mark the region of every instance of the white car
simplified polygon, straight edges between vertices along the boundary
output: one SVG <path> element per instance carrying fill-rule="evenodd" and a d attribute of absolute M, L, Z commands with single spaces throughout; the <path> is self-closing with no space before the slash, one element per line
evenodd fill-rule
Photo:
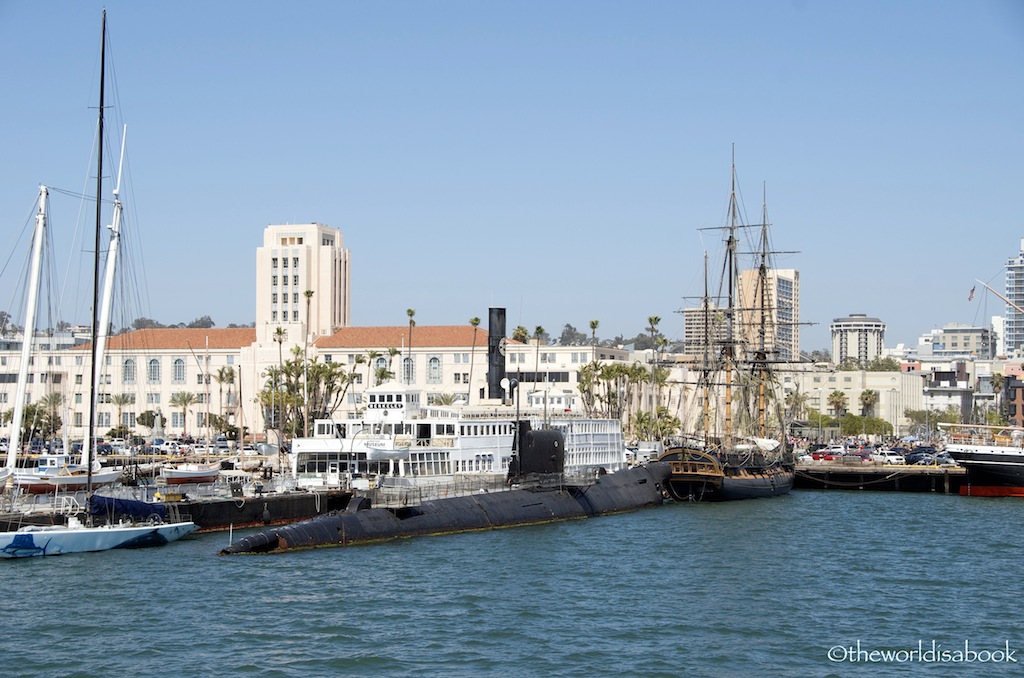
<path fill-rule="evenodd" d="M 877 463 L 899 465 L 905 464 L 905 458 L 900 454 L 891 450 L 877 450 L 872 456 L 873 461 Z"/>

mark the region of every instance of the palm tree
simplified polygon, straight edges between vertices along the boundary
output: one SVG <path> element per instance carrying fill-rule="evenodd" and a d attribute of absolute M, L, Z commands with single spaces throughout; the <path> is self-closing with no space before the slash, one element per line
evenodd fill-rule
<path fill-rule="evenodd" d="M 387 376 L 383 377 L 386 379 L 392 379 L 396 376 L 393 370 L 393 360 L 395 356 L 400 355 L 400 349 L 393 347 L 388 347 L 387 352 L 389 357 L 387 369 L 385 372 Z M 378 379 L 377 384 L 378 386 L 383 381 Z M 378 377 L 381 374 L 378 370 Z"/>
<path fill-rule="evenodd" d="M 412 373 L 412 365 L 411 352 L 413 328 L 415 324 L 414 318 L 415 314 L 415 310 L 411 308 L 406 310 L 409 321 L 408 349 L 407 355 L 408 365 L 408 371 L 403 368 L 403 381 L 408 384 L 411 383 Z"/>
<path fill-rule="evenodd" d="M 873 414 L 873 410 L 879 399 L 879 395 L 877 391 L 868 389 L 861 392 L 859 400 L 860 400 L 862 411 L 862 416 L 869 416 Z"/>
<path fill-rule="evenodd" d="M 134 404 L 135 400 L 134 394 L 128 393 L 118 393 L 111 396 L 111 403 L 116 406 L 117 412 L 117 417 L 113 428 L 118 428 L 122 426 L 122 415 L 124 407 Z M 58 394 L 50 394 L 53 395 L 60 395 Z"/>
<path fill-rule="evenodd" d="M 513 331 L 511 337 L 514 341 L 526 344 L 529 338 L 529 333 L 527 329 L 523 326 L 519 325 Z"/>
<path fill-rule="evenodd" d="M 213 374 L 213 379 L 218 383 L 219 398 L 218 402 L 220 414 L 223 418 L 225 407 L 224 408 L 223 388 L 224 384 L 234 384 L 234 369 L 229 366 L 225 366 L 217 369 L 217 373 Z"/>
<path fill-rule="evenodd" d="M 171 407 L 181 407 L 183 415 L 183 435 L 187 435 L 187 417 L 189 408 L 197 401 L 195 393 L 178 391 L 172 394 L 170 401 Z"/>
<path fill-rule="evenodd" d="M 311 300 L 314 294 L 314 290 L 308 289 L 304 291 L 304 295 L 306 302 L 306 331 L 304 334 L 303 359 L 304 369 L 304 404 L 303 433 L 304 437 L 308 437 L 309 402 L 308 383 L 308 373 L 307 356 L 309 340 L 310 316 L 310 312 Z"/>
<path fill-rule="evenodd" d="M 653 315 L 648 317 L 648 326 L 647 328 L 651 335 L 652 345 L 651 344 L 652 354 L 651 381 L 653 389 L 654 383 L 654 370 L 657 362 L 656 358 L 656 354 L 658 343 L 656 339 L 657 327 L 660 322 L 661 318 L 657 316 Z M 652 396 L 652 413 L 656 412 L 657 404 L 657 396 L 655 392 Z"/>
<path fill-rule="evenodd" d="M 846 408 L 848 400 L 847 396 L 841 390 L 835 390 L 828 397 L 828 404 L 834 411 L 837 417 L 840 417 Z"/>
<path fill-rule="evenodd" d="M 541 337 L 545 334 L 545 329 L 539 325 L 535 327 L 534 336 L 536 342 L 535 363 L 535 370 L 534 381 L 535 385 L 540 381 L 539 352 Z"/>
<path fill-rule="evenodd" d="M 472 317 L 469 321 L 469 323 L 473 329 L 473 334 L 472 347 L 470 357 L 470 366 L 468 390 L 469 392 L 469 401 L 471 402 L 472 398 L 473 370 L 475 354 L 475 346 L 477 331 L 481 321 L 479 317 Z"/>
<path fill-rule="evenodd" d="M 283 371 L 284 364 L 283 361 L 283 343 L 287 338 L 287 330 L 280 326 L 275 328 L 273 335 L 273 341 L 279 344 L 279 363 L 278 370 L 273 375 L 273 396 L 280 397 L 278 380 Z M 272 404 L 272 411 L 275 421 L 274 423 L 281 424 L 277 422 L 276 412 L 273 412 L 273 402 Z M 278 443 L 280 443 L 280 434 L 278 437 Z"/>

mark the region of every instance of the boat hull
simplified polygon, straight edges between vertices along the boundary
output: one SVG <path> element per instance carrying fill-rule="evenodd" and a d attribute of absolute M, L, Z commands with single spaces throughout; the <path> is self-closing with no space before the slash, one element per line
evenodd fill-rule
<path fill-rule="evenodd" d="M 47 494 L 57 492 L 74 492 L 86 490 L 90 481 L 85 473 L 77 472 L 72 474 L 45 476 L 34 474 L 23 475 L 18 473 L 14 473 L 14 484 L 23 491 L 33 494 Z M 94 488 L 112 484 L 120 478 L 122 472 L 118 469 L 98 471 L 92 474 L 91 483 Z"/>
<path fill-rule="evenodd" d="M 968 477 L 967 483 L 961 486 L 961 494 L 977 496 L 1024 496 L 1024 452 L 1021 448 L 979 445 L 948 444 L 945 448 L 952 458 L 967 469 Z"/>
<path fill-rule="evenodd" d="M 657 506 L 665 501 L 664 482 L 669 473 L 668 465 L 656 462 L 645 466 L 632 468 L 601 476 L 592 484 L 574 486 L 565 484 L 548 488 L 517 489 L 424 501 L 417 505 L 399 509 L 369 507 L 367 499 L 354 497 L 346 510 L 247 536 L 221 551 L 221 555 L 276 552 L 319 547 L 356 545 L 398 538 L 482 530 L 590 517 Z"/>
<path fill-rule="evenodd" d="M 0 558 L 16 558 L 102 551 L 117 549 L 150 547 L 163 545 L 177 540 L 195 531 L 198 527 L 192 522 L 145 525 L 117 525 L 97 527 L 32 527 L 12 532 L 0 532 Z"/>
<path fill-rule="evenodd" d="M 671 472 L 666 482 L 668 493 L 677 501 L 697 502 L 708 501 L 727 501 L 770 497 L 788 494 L 795 484 L 795 468 L 778 463 L 739 466 L 724 464 L 718 457 L 700 450 L 674 448 L 662 455 L 661 460 L 670 466 Z"/>

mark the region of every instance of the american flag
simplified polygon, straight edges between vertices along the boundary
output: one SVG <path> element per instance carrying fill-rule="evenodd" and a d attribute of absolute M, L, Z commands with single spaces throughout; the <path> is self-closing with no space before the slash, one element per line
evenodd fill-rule
<path fill-rule="evenodd" d="M 974 286 L 970 291 L 968 298 L 968 301 L 972 301 L 974 297 L 975 291 L 976 286 Z"/>

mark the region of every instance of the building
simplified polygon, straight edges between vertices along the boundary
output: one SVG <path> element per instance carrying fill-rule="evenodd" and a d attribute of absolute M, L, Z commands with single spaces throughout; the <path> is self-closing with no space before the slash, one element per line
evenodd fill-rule
<path fill-rule="evenodd" d="M 881 320 L 862 314 L 852 314 L 848 317 L 834 319 L 830 326 L 832 341 L 832 361 L 838 365 L 849 359 L 854 359 L 861 367 L 865 366 L 875 359 L 883 355 L 885 325 Z"/>
<path fill-rule="evenodd" d="M 1004 323 L 1005 349 L 1008 354 L 1020 349 L 1024 348 L 1024 314 L 1013 306 L 1024 307 L 1024 239 L 1022 239 L 1019 253 L 1013 257 L 1009 258 L 1005 267 L 1005 296 L 1010 303 L 1006 304 Z"/>
<path fill-rule="evenodd" d="M 996 354 L 996 341 L 994 332 L 989 328 L 978 327 L 955 323 L 951 323 L 919 337 L 917 355 L 922 358 L 971 358 L 983 360 L 992 359 Z"/>
<path fill-rule="evenodd" d="M 269 225 L 264 231 L 263 245 L 256 250 L 256 327 L 262 335 L 280 326 L 294 325 L 306 327 L 312 337 L 327 336 L 336 329 L 350 325 L 350 252 L 343 247 L 341 231 L 319 224 Z"/>
<path fill-rule="evenodd" d="M 769 354 L 779 361 L 787 362 L 797 360 L 800 354 L 799 310 L 800 302 L 799 272 L 793 269 L 772 269 L 767 271 L 766 289 L 761 290 L 760 270 L 743 270 L 740 275 L 740 338 L 750 347 L 758 346 L 762 324 L 760 315 L 764 312 L 765 346 Z"/>

